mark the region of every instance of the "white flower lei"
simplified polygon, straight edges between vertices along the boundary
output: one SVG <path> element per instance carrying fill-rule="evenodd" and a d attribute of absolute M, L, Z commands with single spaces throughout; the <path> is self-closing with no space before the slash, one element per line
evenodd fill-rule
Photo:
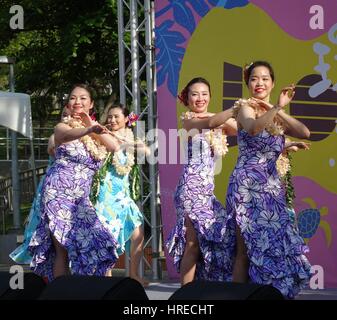
<path fill-rule="evenodd" d="M 121 164 L 120 157 L 120 155 L 119 157 L 121 151 L 115 152 L 112 158 L 112 163 L 115 167 L 116 171 L 119 175 L 128 175 L 132 168 L 135 163 L 134 151 L 134 146 L 130 145 L 126 147 L 126 155 L 127 159 L 125 165 Z M 125 130 L 125 137 L 126 141 L 134 141 L 134 135 L 131 129 L 127 128 Z"/>
<path fill-rule="evenodd" d="M 218 156 L 224 156 L 228 151 L 227 135 L 224 134 L 222 129 L 218 128 L 219 129 L 212 129 L 208 131 L 204 134 L 206 140 L 214 151 L 214 154 Z M 188 111 L 188 112 L 183 113 L 181 117 L 182 120 L 195 118 L 196 117 L 196 113 Z"/>
<path fill-rule="evenodd" d="M 276 166 L 277 170 L 278 173 L 280 178 L 283 178 L 287 173 L 290 169 L 290 162 L 288 157 L 282 153 L 281 153 L 276 162 Z"/>
<path fill-rule="evenodd" d="M 234 103 L 233 110 L 233 116 L 236 120 L 239 111 L 240 109 L 243 105 L 247 105 L 253 108 L 257 117 L 261 115 L 261 110 L 250 104 L 250 99 L 239 99 Z M 267 126 L 266 129 L 271 135 L 283 135 L 284 133 L 284 129 L 282 125 L 276 120 L 274 119 L 273 123 Z"/>
<path fill-rule="evenodd" d="M 100 161 L 101 160 L 105 159 L 107 155 L 107 150 L 105 146 L 98 140 L 94 139 L 89 135 L 85 135 L 79 139 L 85 146 L 87 150 L 95 159 Z M 85 127 L 82 122 L 72 118 L 69 116 L 62 118 L 62 122 L 67 124 L 68 125 L 73 128 L 85 128 Z"/>
<path fill-rule="evenodd" d="M 183 112 L 180 118 L 182 119 L 180 120 L 188 120 L 192 119 L 196 117 L 196 113 L 195 112 L 187 111 L 188 112 Z"/>
<path fill-rule="evenodd" d="M 213 149 L 214 150 L 214 154 L 218 156 L 225 156 L 225 155 L 228 151 L 227 135 L 223 133 L 222 129 L 215 129 L 209 131 L 204 134 L 206 140 Z"/>

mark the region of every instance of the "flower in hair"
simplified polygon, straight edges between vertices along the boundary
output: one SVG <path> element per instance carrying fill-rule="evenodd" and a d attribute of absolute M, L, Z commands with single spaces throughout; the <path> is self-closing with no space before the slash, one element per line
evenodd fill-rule
<path fill-rule="evenodd" d="M 128 116 L 128 126 L 133 126 L 137 125 L 135 123 L 139 118 L 139 116 L 132 111 Z"/>
<path fill-rule="evenodd" d="M 181 103 L 185 105 L 186 107 L 188 104 L 188 89 L 185 87 L 178 96 L 177 96 L 180 102 Z"/>
<path fill-rule="evenodd" d="M 249 68 L 253 63 L 254 62 L 249 62 L 251 63 L 245 64 L 244 69 L 246 70 L 250 69 Z"/>

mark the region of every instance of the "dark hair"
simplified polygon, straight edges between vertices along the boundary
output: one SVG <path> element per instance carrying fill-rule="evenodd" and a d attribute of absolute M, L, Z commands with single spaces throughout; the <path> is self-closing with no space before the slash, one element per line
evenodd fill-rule
<path fill-rule="evenodd" d="M 90 99 L 93 101 L 94 101 L 95 97 L 95 93 L 93 89 L 93 88 L 86 84 L 82 83 L 78 83 L 78 84 L 73 85 L 70 91 L 69 90 L 68 101 L 70 96 L 70 95 L 72 91 L 76 88 L 78 88 L 78 87 L 86 90 L 89 94 Z"/>
<path fill-rule="evenodd" d="M 265 61 L 256 61 L 244 67 L 244 78 L 246 85 L 248 85 L 249 79 L 252 72 L 254 68 L 261 66 L 268 68 L 272 80 L 274 83 L 275 78 L 274 71 L 270 63 L 269 63 Z"/>
<path fill-rule="evenodd" d="M 112 108 L 113 109 L 117 108 L 121 109 L 122 112 L 125 117 L 128 117 L 130 113 L 129 108 L 126 106 L 122 104 L 113 104 L 109 103 L 105 108 L 102 118 L 100 122 L 104 125 L 106 124 L 108 118 L 108 114 Z"/>
<path fill-rule="evenodd" d="M 178 96 L 178 99 L 186 106 L 188 106 L 188 94 L 190 87 L 194 84 L 198 83 L 202 83 L 208 86 L 208 88 L 211 96 L 211 90 L 210 83 L 205 79 L 201 77 L 196 77 L 189 81 L 187 84 Z"/>

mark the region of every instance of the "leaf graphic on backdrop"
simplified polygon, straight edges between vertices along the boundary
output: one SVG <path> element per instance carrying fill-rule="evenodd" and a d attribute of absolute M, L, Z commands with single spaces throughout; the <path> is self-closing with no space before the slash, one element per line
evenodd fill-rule
<path fill-rule="evenodd" d="M 178 46 L 178 44 L 182 43 L 186 40 L 184 36 L 179 32 L 175 31 L 170 31 L 169 29 L 175 22 L 171 20 L 167 20 L 160 25 L 160 26 L 156 28 L 156 45 L 158 52 L 156 55 L 157 77 L 157 82 L 158 86 L 162 85 L 167 77 L 167 82 L 170 93 L 175 97 L 177 93 L 178 78 L 182 60 L 185 52 L 184 48 Z"/>
<path fill-rule="evenodd" d="M 173 15 L 176 23 L 177 23 L 182 26 L 186 29 L 192 34 L 196 26 L 195 20 L 191 9 L 187 6 L 186 5 L 186 0 L 176 0 L 172 2 L 173 11 Z"/>
<path fill-rule="evenodd" d="M 176 14 L 178 15 L 181 22 L 182 23 L 178 23 L 183 26 L 189 30 L 195 29 L 195 23 L 193 29 L 186 24 L 190 21 L 193 23 L 195 22 L 191 11 L 187 5 L 186 7 L 186 2 L 190 4 L 190 5 L 198 15 L 202 17 L 205 16 L 210 9 L 206 1 L 207 0 L 170 0 L 169 4 L 160 10 L 155 13 L 156 19 L 157 18 L 164 14 L 169 10 L 174 9 Z M 188 18 L 185 23 L 184 17 Z"/>
<path fill-rule="evenodd" d="M 205 0 L 187 0 L 188 4 L 189 2 L 190 4 L 198 15 L 202 17 L 206 15 L 210 9 L 208 5 L 206 4 Z"/>
<path fill-rule="evenodd" d="M 250 2 L 247 0 L 208 0 L 209 3 L 214 6 L 223 7 L 227 9 L 231 9 L 237 7 L 242 7 L 248 4 Z"/>
<path fill-rule="evenodd" d="M 186 41 L 185 37 L 179 31 L 170 31 L 169 29 L 175 24 L 179 25 L 188 30 L 191 35 L 196 27 L 196 22 L 192 10 L 201 17 L 205 16 L 213 6 L 221 6 L 230 9 L 236 7 L 241 7 L 246 5 L 250 2 L 247 0 L 208 0 L 208 2 L 205 0 L 169 0 L 169 4 L 157 12 L 156 13 L 156 18 L 163 15 L 168 11 L 173 10 L 174 21 L 170 20 L 165 20 L 160 26 L 156 28 L 156 46 L 158 50 L 156 55 L 157 75 L 158 86 L 162 85 L 167 78 L 168 89 L 173 96 L 177 95 L 178 77 L 183 57 L 186 49 L 177 45 Z"/>

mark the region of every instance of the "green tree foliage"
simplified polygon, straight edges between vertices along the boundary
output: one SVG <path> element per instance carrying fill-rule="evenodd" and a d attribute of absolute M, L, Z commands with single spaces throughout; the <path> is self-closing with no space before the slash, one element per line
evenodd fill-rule
<path fill-rule="evenodd" d="M 32 102 L 33 118 L 40 120 L 42 125 L 49 118 L 56 102 L 61 104 L 64 94 L 68 92 L 72 85 L 79 82 L 86 82 L 94 87 L 99 97 L 106 98 L 110 95 L 118 93 L 118 52 L 117 7 L 115 0 L 97 0 L 93 1 L 67 0 L 29 0 L 15 1 L 1 0 L 0 15 L 0 55 L 7 55 L 16 59 L 15 69 L 16 91 L 31 94 Z M 22 6 L 24 13 L 24 30 L 11 30 L 9 22 L 13 15 L 9 11 L 14 4 Z M 4 90 L 6 72 L 1 67 L 0 76 L 0 89 Z"/>

